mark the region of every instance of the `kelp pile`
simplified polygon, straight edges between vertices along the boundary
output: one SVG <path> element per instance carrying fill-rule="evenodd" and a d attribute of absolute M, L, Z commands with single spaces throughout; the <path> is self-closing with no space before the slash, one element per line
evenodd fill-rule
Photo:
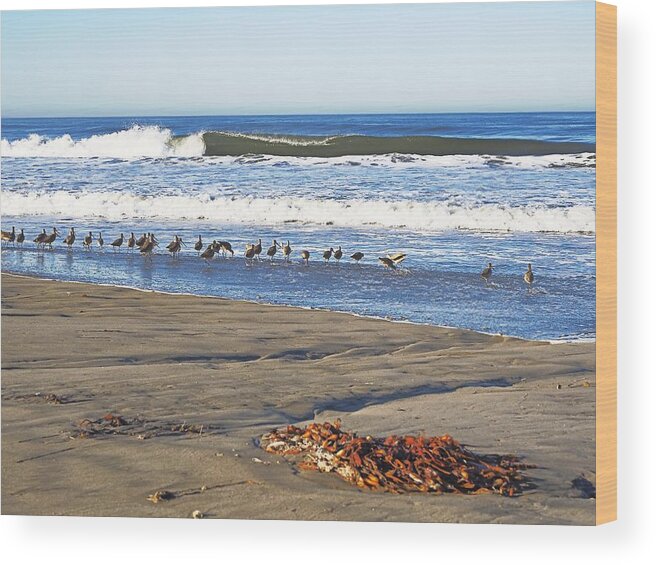
<path fill-rule="evenodd" d="M 363 489 L 386 491 L 394 493 L 414 492 L 479 494 L 494 493 L 506 496 L 514 496 L 529 486 L 521 471 L 528 467 L 512 456 L 489 456 L 479 455 L 467 449 L 448 435 L 436 437 L 410 436 L 390 436 L 386 438 L 359 437 L 354 433 L 343 431 L 339 420 L 334 423 L 310 424 L 305 429 L 290 425 L 283 429 L 273 431 L 261 437 L 261 445 L 267 452 L 287 456 L 301 455 L 303 459 L 299 465 L 302 469 L 336 473 L 345 480 Z"/>

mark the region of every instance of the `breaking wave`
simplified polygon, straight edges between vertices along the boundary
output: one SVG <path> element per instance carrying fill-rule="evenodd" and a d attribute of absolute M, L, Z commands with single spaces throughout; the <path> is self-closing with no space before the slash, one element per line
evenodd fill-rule
<path fill-rule="evenodd" d="M 128 159 L 151 158 L 196 158 L 205 157 L 237 164 L 279 163 L 281 159 L 297 164 L 396 165 L 456 166 L 481 164 L 498 166 L 511 165 L 522 167 L 595 167 L 595 144 L 579 142 L 549 142 L 536 140 L 452 138 L 425 136 L 382 137 L 353 135 L 328 137 L 229 133 L 223 132 L 198 132 L 184 136 L 174 136 L 168 128 L 135 125 L 131 128 L 111 133 L 75 140 L 69 134 L 50 138 L 34 133 L 25 138 L 12 141 L 2 139 L 0 149 L 3 157 L 88 158 L 115 158 Z"/>
<path fill-rule="evenodd" d="M 514 207 L 492 204 L 458 205 L 441 202 L 370 200 L 328 200 L 288 198 L 221 197 L 205 194 L 192 196 L 176 195 L 141 196 L 116 191 L 71 193 L 64 191 L 49 191 L 38 193 L 7 192 L 3 194 L 3 213 L 14 216 L 33 216 L 100 217 L 112 220 L 138 219 L 197 220 L 226 224 L 277 225 L 291 223 L 345 227 L 401 228 L 431 232 L 450 230 L 580 233 L 593 233 L 595 229 L 595 209 L 588 206 L 557 207 L 531 206 Z"/>

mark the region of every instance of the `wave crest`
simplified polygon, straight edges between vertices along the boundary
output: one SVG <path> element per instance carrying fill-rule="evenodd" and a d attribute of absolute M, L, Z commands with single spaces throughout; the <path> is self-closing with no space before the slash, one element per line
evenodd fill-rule
<path fill-rule="evenodd" d="M 2 157 L 36 157 L 77 158 L 106 157 L 111 158 L 174 157 L 188 157 L 203 156 L 205 149 L 202 132 L 182 137 L 174 137 L 169 129 L 152 126 L 143 126 L 135 125 L 128 129 L 101 135 L 96 135 L 76 141 L 68 134 L 54 138 L 49 138 L 36 134 L 31 134 L 26 138 L 13 141 L 2 140 L 0 146 Z"/>
<path fill-rule="evenodd" d="M 595 229 L 595 209 L 588 206 L 575 206 L 567 208 L 549 208 L 541 206 L 514 207 L 486 204 L 468 206 L 434 202 L 370 200 L 351 200 L 345 201 L 289 198 L 219 197 L 208 194 L 200 194 L 195 196 L 165 195 L 144 197 L 116 191 L 71 193 L 64 191 L 51 191 L 42 193 L 3 193 L 3 213 L 14 216 L 36 216 L 99 217 L 115 220 L 135 219 L 190 220 L 208 221 L 225 224 L 277 225 L 291 223 L 344 227 L 405 228 L 417 231 L 435 232 L 454 230 L 580 233 L 593 233 Z"/>

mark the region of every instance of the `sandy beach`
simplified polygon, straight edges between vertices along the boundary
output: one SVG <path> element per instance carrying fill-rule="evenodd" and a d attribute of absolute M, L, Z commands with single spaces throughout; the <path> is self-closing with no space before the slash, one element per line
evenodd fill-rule
<path fill-rule="evenodd" d="M 452 329 L 390 322 L 337 313 L 74 283 L 55 282 L 2 274 L 2 514 L 188 517 L 197 509 L 209 518 L 449 522 L 594 524 L 596 502 L 590 495 L 595 482 L 595 343 L 550 344 Z M 402 434 L 451 435 L 478 453 L 516 454 L 535 467 L 526 471 L 536 488 L 517 497 L 413 494 L 405 495 L 362 491 L 332 475 L 297 470 L 293 463 L 260 450 L 256 439 L 276 426 L 328 421 L 340 417 L 345 429 L 372 436 Z M 142 419 L 163 433 L 154 437 L 115 435 L 98 438 L 74 438 L 75 424 L 85 418 L 95 420 L 109 413 Z M 159 489 L 175 493 L 174 499 L 153 504 L 146 498 Z M 168 433 L 182 425 L 201 431 Z M 61 403 L 47 401 L 54 394 Z"/>

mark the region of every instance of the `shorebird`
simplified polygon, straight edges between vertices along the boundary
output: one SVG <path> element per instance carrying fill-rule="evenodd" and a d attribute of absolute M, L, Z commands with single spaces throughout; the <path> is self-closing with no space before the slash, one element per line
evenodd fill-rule
<path fill-rule="evenodd" d="M 386 267 L 393 269 L 397 269 L 396 263 L 389 257 L 379 257 L 379 261 Z"/>
<path fill-rule="evenodd" d="M 209 244 L 205 250 L 201 253 L 200 257 L 204 259 L 207 262 L 213 258 L 215 253 L 215 247 L 218 243 L 214 240 L 213 244 Z"/>
<path fill-rule="evenodd" d="M 340 245 L 336 251 L 334 251 L 334 257 L 338 263 L 340 261 L 343 255 L 343 252 Z"/>
<path fill-rule="evenodd" d="M 52 233 L 46 236 L 41 242 L 43 246 L 48 245 L 51 250 L 52 248 L 52 244 L 56 239 L 59 234 L 59 233 L 56 227 L 53 227 L 53 229 Z"/>
<path fill-rule="evenodd" d="M 531 263 L 528 263 L 528 268 L 523 277 L 524 281 L 529 285 L 529 289 L 531 288 L 532 284 L 534 281 L 534 272 L 533 274 Z"/>
<path fill-rule="evenodd" d="M 37 235 L 35 239 L 33 241 L 37 246 L 38 248 L 43 242 L 43 241 L 47 236 L 47 234 L 45 228 L 44 228 L 41 233 Z"/>
<path fill-rule="evenodd" d="M 70 249 L 72 245 L 73 245 L 76 238 L 74 227 L 70 227 L 69 233 L 64 240 L 64 242 Z"/>
<path fill-rule="evenodd" d="M 93 240 L 93 235 L 91 231 L 89 231 L 88 235 L 84 237 L 83 242 L 83 246 L 89 250 Z"/>
<path fill-rule="evenodd" d="M 277 241 L 274 239 L 272 244 L 267 251 L 267 255 L 269 256 L 270 260 L 273 260 L 273 258 L 277 251 L 278 245 Z"/>
<path fill-rule="evenodd" d="M 124 237 L 123 233 L 121 233 L 119 238 L 118 238 L 111 243 L 111 246 L 116 250 L 120 249 L 124 241 Z"/>
<path fill-rule="evenodd" d="M 359 263 L 362 258 L 364 257 L 364 253 L 360 252 L 357 252 L 353 254 L 352 253 L 351 258 L 357 262 L 355 263 Z"/>
<path fill-rule="evenodd" d="M 301 257 L 305 262 L 306 266 L 310 266 L 309 265 L 310 252 L 307 250 L 303 250 L 301 253 Z"/>
<path fill-rule="evenodd" d="M 286 261 L 288 261 L 292 251 L 289 240 L 288 240 L 286 244 L 281 246 L 282 252 L 284 257 Z"/>
<path fill-rule="evenodd" d="M 252 244 L 248 244 L 246 245 L 245 258 L 248 260 L 252 260 L 254 257 L 255 246 Z"/>
<path fill-rule="evenodd" d="M 174 258 L 180 252 L 182 245 L 182 239 L 175 235 L 173 241 L 170 242 L 166 247 L 166 248 L 172 255 Z"/>
<path fill-rule="evenodd" d="M 16 239 L 15 227 L 12 227 L 11 231 L 6 231 L 2 230 L 1 235 L 2 242 L 7 243 L 14 243 Z"/>
<path fill-rule="evenodd" d="M 327 263 L 330 259 L 334 251 L 335 250 L 331 247 L 330 249 L 323 252 L 323 258 L 325 263 Z"/>
<path fill-rule="evenodd" d="M 101 232 L 100 231 L 97 240 L 98 246 L 102 249 L 104 245 L 104 240 Z"/>
<path fill-rule="evenodd" d="M 488 263 L 488 266 L 482 271 L 480 276 L 487 282 L 485 283 L 489 282 L 489 280 L 492 275 L 493 271 L 493 267 L 492 263 Z"/>
<path fill-rule="evenodd" d="M 199 255 L 203 247 L 203 243 L 202 240 L 201 235 L 198 235 L 198 241 L 195 243 L 194 248 L 197 252 Z"/>
<path fill-rule="evenodd" d="M 407 255 L 408 254 L 402 253 L 395 253 L 393 254 L 389 254 L 386 256 L 390 259 L 397 265 L 406 259 Z"/>
<path fill-rule="evenodd" d="M 254 247 L 254 255 L 257 256 L 258 260 L 259 260 L 261 252 L 262 252 L 262 242 L 261 237 L 258 241 L 258 242 Z"/>
<path fill-rule="evenodd" d="M 143 233 L 142 236 L 137 239 L 135 243 L 136 247 L 140 248 L 143 246 L 147 239 L 147 234 Z"/>
<path fill-rule="evenodd" d="M 146 239 L 143 244 L 139 249 L 141 254 L 148 257 L 152 258 L 152 254 L 155 246 L 158 246 L 156 241 L 150 233 Z"/>
<path fill-rule="evenodd" d="M 128 249 L 132 251 L 134 248 L 136 244 L 136 240 L 135 236 L 133 232 L 131 232 L 131 234 L 129 238 L 128 239 L 127 245 Z"/>
<path fill-rule="evenodd" d="M 22 246 L 25 240 L 25 236 L 23 228 L 22 227 L 20 232 L 16 237 L 16 243 L 17 243 Z"/>
<path fill-rule="evenodd" d="M 219 241 L 219 243 L 220 249 L 223 254 L 224 257 L 226 257 L 227 253 L 231 253 L 231 257 L 234 257 L 234 252 L 232 248 L 231 243 L 226 241 Z"/>

